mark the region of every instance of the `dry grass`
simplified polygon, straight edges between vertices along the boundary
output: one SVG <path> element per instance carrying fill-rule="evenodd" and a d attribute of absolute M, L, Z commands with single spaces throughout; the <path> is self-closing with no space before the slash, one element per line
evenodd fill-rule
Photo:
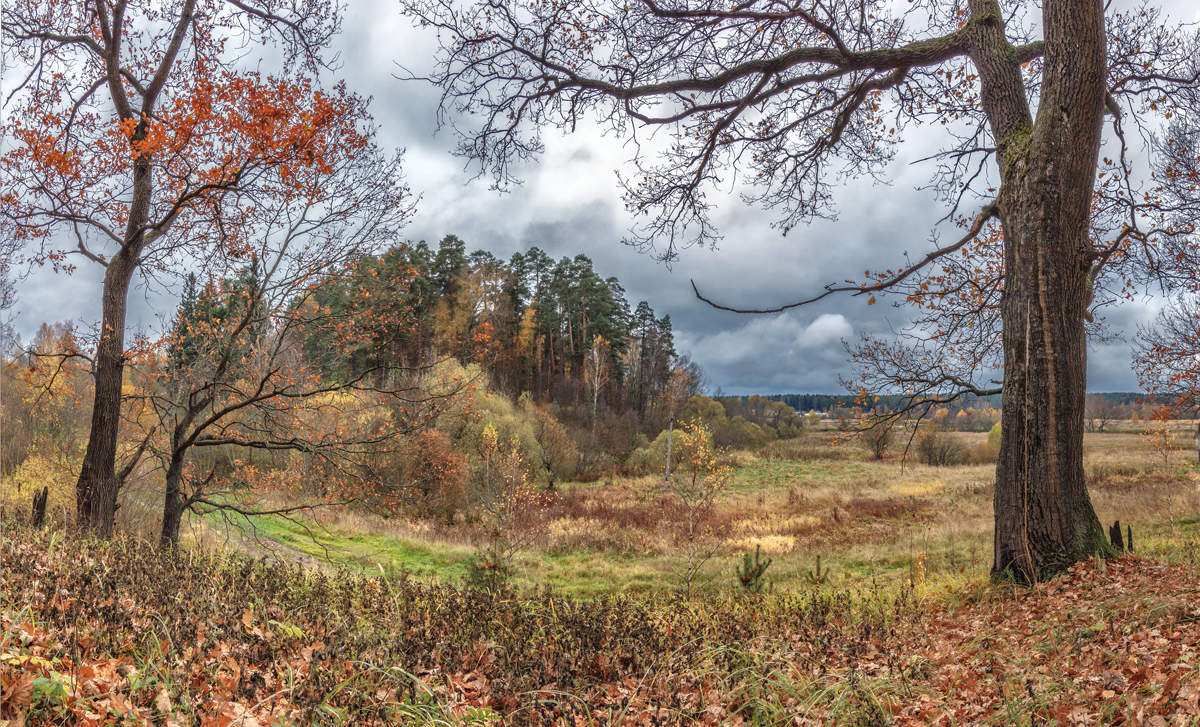
<path fill-rule="evenodd" d="M 838 586 L 866 586 L 873 582 L 898 583 L 912 580 L 917 572 L 926 584 L 953 589 L 989 570 L 991 553 L 993 464 L 928 467 L 897 452 L 878 462 L 854 442 L 830 448 L 827 432 L 777 444 L 759 453 L 738 452 L 731 455 L 736 477 L 718 503 L 710 526 L 724 538 L 724 545 L 701 577 L 709 589 L 730 588 L 735 559 L 758 547 L 773 559 L 767 578 L 780 588 L 807 588 L 818 556 Z M 527 585 L 545 584 L 577 594 L 672 589 L 678 584 L 683 558 L 678 532 L 685 511 L 672 493 L 664 493 L 658 476 L 563 484 L 529 526 L 539 531 L 531 546 L 517 558 L 518 579 Z M 1169 450 L 1166 462 L 1138 430 L 1085 435 L 1085 464 L 1096 512 L 1106 525 L 1117 519 L 1132 526 L 1137 544 L 1192 536 L 1200 509 L 1200 472 L 1190 465 L 1191 451 Z M 437 577 L 456 577 L 478 539 L 474 524 L 388 519 L 345 508 L 321 513 L 312 524 L 321 534 L 320 550 L 303 546 L 303 532 L 282 539 L 316 559 L 327 547 L 339 563 L 383 564 Z M 955 433 L 968 448 L 986 442 L 985 434 Z M 1177 430 L 1191 432 L 1193 423 L 1183 422 Z"/>

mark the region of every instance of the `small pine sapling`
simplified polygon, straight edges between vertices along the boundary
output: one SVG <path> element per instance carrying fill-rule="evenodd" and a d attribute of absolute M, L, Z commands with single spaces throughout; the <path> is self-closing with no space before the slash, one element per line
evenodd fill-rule
<path fill-rule="evenodd" d="M 830 581 L 830 568 L 822 568 L 820 555 L 817 555 L 815 568 L 807 571 L 805 577 L 808 583 L 815 586 L 824 584 Z"/>
<path fill-rule="evenodd" d="M 767 582 L 764 576 L 772 562 L 772 558 L 761 559 L 761 545 L 756 545 L 753 557 L 748 553 L 743 553 L 742 562 L 736 573 L 739 583 L 744 590 L 750 593 L 761 594 Z"/>

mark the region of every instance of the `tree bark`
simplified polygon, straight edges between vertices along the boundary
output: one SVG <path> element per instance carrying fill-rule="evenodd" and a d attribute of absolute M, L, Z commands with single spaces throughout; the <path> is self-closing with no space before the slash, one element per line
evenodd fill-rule
<path fill-rule="evenodd" d="M 183 459 L 182 455 L 177 453 L 168 467 L 165 477 L 165 492 L 160 542 L 160 547 L 171 547 L 178 543 L 180 526 L 186 503 L 181 487 Z"/>
<path fill-rule="evenodd" d="M 1001 308 L 1004 348 L 1003 425 L 995 488 L 995 554 L 992 575 L 1030 581 L 1044 579 L 1089 554 L 1112 552 L 1086 491 L 1082 461 L 1086 367 L 1085 314 L 1090 304 L 1089 276 L 1093 260 L 1088 236 L 1091 196 L 1099 151 L 1106 87 L 1104 12 L 1101 0 L 1048 0 L 1044 3 L 1045 69 L 1037 120 L 1029 120 L 1017 63 L 1003 34 L 998 5 L 992 0 L 972 0 L 972 10 L 986 9 L 990 21 L 980 24 L 976 61 L 981 71 L 984 104 L 997 142 L 1002 179 L 998 208 L 1005 241 L 1005 288 Z"/>
<path fill-rule="evenodd" d="M 113 258 L 108 265 L 103 283 L 101 331 L 95 357 L 94 370 L 95 394 L 88 442 L 76 487 L 77 517 L 81 524 L 103 537 L 111 535 L 115 522 L 119 484 L 115 470 L 116 445 L 118 439 L 124 363 L 124 336 L 128 289 L 137 262 L 125 249 Z"/>

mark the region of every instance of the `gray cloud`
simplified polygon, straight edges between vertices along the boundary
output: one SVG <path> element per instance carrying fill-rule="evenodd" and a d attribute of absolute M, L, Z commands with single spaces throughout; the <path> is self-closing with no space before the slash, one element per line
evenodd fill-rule
<path fill-rule="evenodd" d="M 906 252 L 918 256 L 930 247 L 930 230 L 946 210 L 929 195 L 916 190 L 930 170 L 909 163 L 934 148 L 941 131 L 913 129 L 889 172 L 894 184 L 879 187 L 870 179 L 850 179 L 837 194 L 842 218 L 795 229 L 787 238 L 771 227 L 771 212 L 747 207 L 732 193 L 721 200 L 715 218 L 725 236 L 717 250 L 691 249 L 670 269 L 620 242 L 630 220 L 621 203 L 614 170 L 626 164 L 630 153 L 622 141 L 585 126 L 570 134 L 547 130 L 545 157 L 522 168 L 525 183 L 505 195 L 489 190 L 488 180 L 476 180 L 450 152 L 456 142 L 449 128 L 435 135 L 437 91 L 426 84 L 396 80 L 402 66 L 418 75 L 429 70 L 435 43 L 431 33 L 413 27 L 388 0 L 350 2 L 339 47 L 342 63 L 338 76 L 353 90 L 371 97 L 382 146 L 407 148 L 407 177 L 422 200 L 406 236 L 433 242 L 449 232 L 503 257 L 537 244 L 556 257 L 583 253 L 592 258 L 601 274 L 619 276 L 632 301 L 644 299 L 674 320 L 679 350 L 690 353 L 706 371 L 712 387 L 730 392 L 839 391 L 838 377 L 850 375 L 841 339 L 882 333 L 905 324 L 905 312 L 885 305 L 868 306 L 861 298 L 837 297 L 779 316 L 749 317 L 713 310 L 694 298 L 688 280 L 694 280 L 706 294 L 726 304 L 754 307 L 782 304 L 819 291 L 823 284 L 902 263 Z M 38 270 L 19 286 L 17 329 L 27 338 L 43 320 L 74 320 L 91 326 L 98 317 L 100 270 L 83 266 L 69 278 Z M 1090 390 L 1130 390 L 1137 386 L 1129 369 L 1129 343 L 1117 340 L 1092 343 L 1089 362 Z M 172 315 L 176 297 L 144 286 L 131 295 L 130 326 L 135 329 L 156 330 Z M 1157 309 L 1153 298 L 1107 311 L 1110 329 L 1131 337 L 1138 323 L 1148 321 Z M 1178 15 L 1200 17 L 1189 0 L 1172 0 Z"/>

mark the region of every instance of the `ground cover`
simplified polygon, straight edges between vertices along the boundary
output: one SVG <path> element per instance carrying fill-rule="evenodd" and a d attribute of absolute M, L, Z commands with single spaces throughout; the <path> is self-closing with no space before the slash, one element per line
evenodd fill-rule
<path fill-rule="evenodd" d="M 61 531 L 34 531 L 7 521 L 0 557 L 5 576 L 0 603 L 0 717 L 9 725 L 113 725 L 488 724 L 659 725 L 710 724 L 1195 724 L 1200 717 L 1200 554 L 1195 541 L 1160 551 L 1158 560 L 1134 556 L 1079 564 L 1060 579 L 1028 589 L 973 580 L 952 599 L 925 589 L 845 591 L 827 587 L 758 596 L 735 594 L 689 600 L 673 595 L 571 599 L 545 591 L 496 593 L 252 560 L 244 556 L 162 551 L 127 537 L 102 543 Z"/>

